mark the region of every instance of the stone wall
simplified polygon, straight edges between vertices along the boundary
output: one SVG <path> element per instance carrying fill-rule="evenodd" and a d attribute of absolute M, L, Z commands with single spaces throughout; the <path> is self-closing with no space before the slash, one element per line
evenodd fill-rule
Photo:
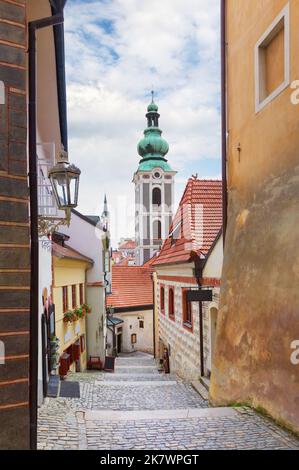
<path fill-rule="evenodd" d="M 0 364 L 0 449 L 25 449 L 29 447 L 29 337 L 30 277 L 29 232 L 28 205 L 27 163 L 26 141 L 27 137 L 26 92 L 26 0 L 17 0 L 10 2 L 0 0 L 0 79 L 5 85 L 5 103 L 0 105 L 0 291 L 0 341 L 5 350 L 5 364 Z"/>
<path fill-rule="evenodd" d="M 185 283 L 174 281 L 159 280 L 157 290 L 157 302 L 159 310 L 159 337 L 165 347 L 170 350 L 170 368 L 172 372 L 187 380 L 198 380 L 200 375 L 200 343 L 199 320 L 199 307 L 198 303 L 192 303 L 193 325 L 193 331 L 189 331 L 183 326 L 182 315 L 182 288 L 195 288 L 195 282 Z M 205 373 L 207 373 L 208 361 L 210 352 L 209 321 L 209 317 L 211 304 L 204 301 L 203 306 L 204 332 L 204 363 Z M 168 311 L 168 294 L 170 286 L 175 288 L 175 319 L 169 318 Z M 165 289 L 165 313 L 161 313 L 160 306 L 160 288 L 162 285 Z M 213 305 L 218 304 L 219 289 L 215 288 L 213 294 Z"/>

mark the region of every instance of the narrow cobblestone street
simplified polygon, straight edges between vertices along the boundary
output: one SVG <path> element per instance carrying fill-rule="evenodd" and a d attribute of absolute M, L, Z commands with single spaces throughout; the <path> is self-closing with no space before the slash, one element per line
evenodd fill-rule
<path fill-rule="evenodd" d="M 38 449 L 75 449 L 118 450 L 137 449 L 158 450 L 213 449 L 299 449 L 299 443 L 294 437 L 263 417 L 248 408 L 209 408 L 207 403 L 191 386 L 170 375 L 163 375 L 158 372 L 152 357 L 141 353 L 135 353 L 134 355 L 118 357 L 116 361 L 115 373 L 89 372 L 70 375 L 67 380 L 80 382 L 81 398 L 47 398 L 39 412 Z"/>

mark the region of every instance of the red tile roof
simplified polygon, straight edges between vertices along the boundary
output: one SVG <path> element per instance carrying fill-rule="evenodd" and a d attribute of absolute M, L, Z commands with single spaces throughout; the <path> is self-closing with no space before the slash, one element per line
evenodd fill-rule
<path fill-rule="evenodd" d="M 190 178 L 186 187 L 170 229 L 170 233 L 168 237 L 165 241 L 157 258 L 153 266 L 191 261 L 193 255 L 206 256 L 222 226 L 222 184 L 221 180 L 203 180 Z"/>
<path fill-rule="evenodd" d="M 153 270 L 142 266 L 126 266 L 112 265 L 112 294 L 107 295 L 107 306 L 112 306 L 115 308 L 121 307 L 122 308 L 127 307 L 151 305 L 153 304 L 153 285 L 151 277 Z"/>
<path fill-rule="evenodd" d="M 87 257 L 81 253 L 68 246 L 64 245 L 64 246 L 58 244 L 54 242 L 52 242 L 52 247 L 53 255 L 57 257 L 58 258 L 64 258 L 77 260 L 87 262 L 91 264 L 95 263 L 94 262 L 91 258 Z"/>
<path fill-rule="evenodd" d="M 144 262 L 143 267 L 148 267 L 152 266 L 155 262 L 156 258 L 157 260 L 157 255 L 156 253 L 153 257 L 148 260 L 149 261 Z"/>
<path fill-rule="evenodd" d="M 134 264 L 135 260 L 135 258 L 133 257 L 127 256 L 129 257 L 123 258 L 119 263 L 115 263 L 119 266 L 127 266 L 131 265 L 132 266 Z M 130 263 L 132 263 L 133 262 L 133 264 L 129 264 Z"/>
<path fill-rule="evenodd" d="M 120 250 L 135 249 L 136 247 L 136 242 L 133 240 L 128 240 L 124 242 L 119 246 L 118 250 L 119 249 Z"/>

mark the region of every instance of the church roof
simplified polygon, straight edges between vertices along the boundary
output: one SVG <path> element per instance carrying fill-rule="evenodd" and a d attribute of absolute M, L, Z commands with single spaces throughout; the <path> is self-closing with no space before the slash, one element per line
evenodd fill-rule
<path fill-rule="evenodd" d="M 191 261 L 194 256 L 198 256 L 205 257 L 209 251 L 220 231 L 222 226 L 222 180 L 204 180 L 190 178 L 188 182 L 181 200 L 176 214 L 173 220 L 168 237 L 165 241 L 158 256 L 152 266 L 186 262 Z"/>
<path fill-rule="evenodd" d="M 151 171 L 157 167 L 167 172 L 173 171 L 167 161 L 165 157 L 169 150 L 169 146 L 166 140 L 162 136 L 162 132 L 159 126 L 159 119 L 160 115 L 158 112 L 158 107 L 154 101 L 152 100 L 148 107 L 146 116 L 147 120 L 147 127 L 144 131 L 144 137 L 139 142 L 137 147 L 138 153 L 142 158 L 139 163 L 138 171 Z"/>

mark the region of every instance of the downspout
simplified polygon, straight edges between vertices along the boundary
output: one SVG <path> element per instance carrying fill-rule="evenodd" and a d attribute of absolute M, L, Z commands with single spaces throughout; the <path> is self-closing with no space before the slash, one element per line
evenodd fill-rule
<path fill-rule="evenodd" d="M 29 131 L 29 183 L 30 205 L 30 225 L 31 247 L 31 274 L 30 307 L 30 353 L 29 376 L 30 383 L 29 392 L 30 414 L 30 449 L 35 450 L 37 446 L 37 426 L 38 382 L 38 342 L 39 320 L 39 250 L 38 227 L 38 199 L 37 176 L 37 161 L 36 142 L 37 138 L 36 125 L 37 116 L 36 113 L 36 31 L 43 28 L 63 23 L 64 19 L 62 11 L 53 16 L 33 21 L 28 23 L 29 57 L 29 104 L 28 109 Z"/>
<path fill-rule="evenodd" d="M 155 296 L 155 281 L 154 277 L 155 275 L 153 272 L 151 275 L 153 287 L 153 345 L 154 359 L 156 359 L 156 301 Z"/>
<path fill-rule="evenodd" d="M 204 375 L 204 354 L 203 333 L 203 316 L 202 303 L 200 300 L 199 305 L 199 324 L 200 346 L 200 361 L 201 377 L 205 376 Z M 201 287 L 201 282 L 203 269 L 203 265 L 202 260 L 198 257 L 197 256 L 194 260 L 195 268 L 195 275 L 197 283 L 199 290 Z"/>
<path fill-rule="evenodd" d="M 223 222 L 223 244 L 225 244 L 226 233 L 227 225 L 227 207 L 228 203 L 227 190 L 227 104 L 226 89 L 227 85 L 226 80 L 226 0 L 221 0 L 221 115 L 222 149 L 222 200 Z"/>

